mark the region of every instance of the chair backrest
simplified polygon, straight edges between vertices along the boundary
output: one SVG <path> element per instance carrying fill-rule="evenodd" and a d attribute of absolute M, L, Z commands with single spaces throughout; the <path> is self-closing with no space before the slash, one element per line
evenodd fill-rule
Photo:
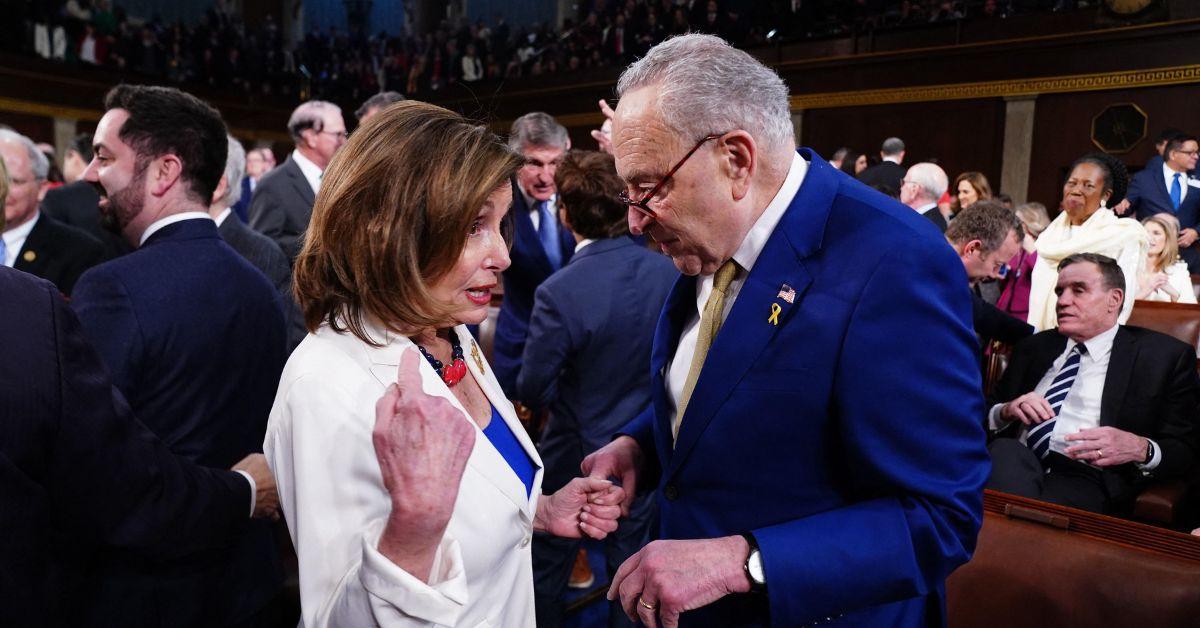
<path fill-rule="evenodd" d="M 1199 302 L 1200 300 L 1200 274 L 1190 274 L 1191 282 L 1194 294 Z"/>
<path fill-rule="evenodd" d="M 1135 304 L 1127 324 L 1160 332 L 1172 336 L 1190 344 L 1195 348 L 1200 346 L 1200 305 L 1145 301 L 1138 300 Z"/>

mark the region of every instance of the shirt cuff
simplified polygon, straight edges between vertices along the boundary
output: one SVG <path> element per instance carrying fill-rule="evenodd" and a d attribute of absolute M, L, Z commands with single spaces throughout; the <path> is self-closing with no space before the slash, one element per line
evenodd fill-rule
<path fill-rule="evenodd" d="M 459 543 L 446 532 L 436 552 L 428 584 L 399 567 L 378 551 L 377 547 L 386 522 L 381 520 L 369 526 L 363 535 L 362 560 L 359 577 L 363 587 L 369 593 L 372 610 L 376 619 L 383 619 L 380 625 L 388 625 L 407 617 L 439 625 L 456 626 L 469 599 L 466 576 Z"/>
<path fill-rule="evenodd" d="M 996 432 L 1002 430 L 1010 424 L 1010 421 L 1004 420 L 1001 416 L 1002 407 L 1006 404 L 1000 403 L 995 405 L 989 410 L 988 417 L 989 431 Z"/>
<path fill-rule="evenodd" d="M 1151 439 L 1146 439 L 1152 444 L 1154 451 L 1150 461 L 1144 464 L 1138 463 L 1138 468 L 1144 472 L 1149 472 L 1155 469 L 1160 464 L 1162 455 L 1162 450 L 1157 443 Z"/>
<path fill-rule="evenodd" d="M 249 473 L 242 470 L 235 470 L 235 472 L 241 474 L 246 479 L 249 484 L 250 490 L 250 505 L 249 516 L 252 518 L 254 514 L 256 506 L 256 496 L 257 488 L 256 483 L 252 476 Z"/>

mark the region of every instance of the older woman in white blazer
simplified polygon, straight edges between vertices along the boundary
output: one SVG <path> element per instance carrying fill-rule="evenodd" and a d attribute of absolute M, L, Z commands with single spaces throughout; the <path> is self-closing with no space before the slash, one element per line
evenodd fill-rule
<path fill-rule="evenodd" d="M 540 495 L 541 461 L 465 325 L 483 321 L 499 273 L 510 264 L 500 224 L 511 202 L 510 178 L 523 162 L 487 131 L 446 110 L 412 100 L 391 106 L 360 127 L 327 168 L 295 273 L 295 288 L 311 333 L 291 356 L 283 374 L 263 447 L 276 477 L 281 503 L 298 556 L 303 626 L 534 626 L 530 542 L 535 529 L 563 536 L 601 538 L 615 529 L 622 492 L 606 480 L 580 477 L 553 495 Z"/>

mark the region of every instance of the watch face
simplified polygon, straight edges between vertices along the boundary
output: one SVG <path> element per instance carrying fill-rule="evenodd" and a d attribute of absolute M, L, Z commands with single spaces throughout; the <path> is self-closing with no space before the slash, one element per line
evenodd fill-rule
<path fill-rule="evenodd" d="M 747 567 L 750 577 L 755 583 L 760 585 L 765 583 L 765 576 L 761 559 L 761 554 L 758 550 L 754 550 L 749 555 L 747 563 Z"/>

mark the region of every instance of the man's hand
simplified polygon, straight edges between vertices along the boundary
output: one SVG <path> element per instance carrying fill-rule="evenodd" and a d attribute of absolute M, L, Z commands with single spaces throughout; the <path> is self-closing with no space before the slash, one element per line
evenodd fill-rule
<path fill-rule="evenodd" d="M 1126 198 L 1116 205 L 1112 207 L 1113 212 L 1118 216 L 1123 216 L 1130 208 L 1131 204 L 1128 198 Z"/>
<path fill-rule="evenodd" d="M 613 109 L 609 106 L 605 100 L 601 99 L 599 103 L 600 108 L 606 119 L 599 129 L 591 131 L 591 135 L 598 143 L 598 150 L 609 154 L 613 154 L 611 139 L 611 126 L 614 113 Z"/>
<path fill-rule="evenodd" d="M 1020 421 L 1027 426 L 1034 425 L 1053 418 L 1055 415 L 1050 405 L 1043 396 L 1035 392 L 1029 392 L 1001 406 L 1001 418 L 1008 421 Z"/>
<path fill-rule="evenodd" d="M 1069 458 L 1101 467 L 1115 466 L 1131 462 L 1142 463 L 1145 459 L 1148 452 L 1148 442 L 1146 438 L 1115 428 L 1106 426 L 1084 430 L 1065 436 L 1065 441 L 1077 443 L 1066 448 L 1064 452 Z"/>
<path fill-rule="evenodd" d="M 1180 231 L 1178 242 L 1180 248 L 1186 248 L 1192 246 L 1196 241 L 1199 234 L 1195 228 L 1185 228 Z"/>
<path fill-rule="evenodd" d="M 617 529 L 620 513 L 620 504 L 624 497 L 624 491 L 608 480 L 588 477 L 575 479 L 558 491 L 539 500 L 533 529 L 566 538 L 580 538 L 581 532 L 594 539 L 602 539 Z"/>
<path fill-rule="evenodd" d="M 427 581 L 437 549 L 452 515 L 465 467 L 474 446 L 475 430 L 468 420 L 445 398 L 427 395 L 423 390 L 419 364 L 422 359 L 414 349 L 404 351 L 398 371 L 398 379 L 376 403 L 376 421 L 372 435 L 373 443 L 383 482 L 391 501 L 391 510 L 378 546 L 381 553 L 398 566 L 419 579 Z"/>
<path fill-rule="evenodd" d="M 252 517 L 257 518 L 269 517 L 273 520 L 279 520 L 279 501 L 275 479 L 267 463 L 264 455 L 260 453 L 255 453 L 247 456 L 233 466 L 230 470 L 246 472 L 254 479 L 256 490 L 254 511 Z"/>
<path fill-rule="evenodd" d="M 714 539 L 654 541 L 625 561 L 614 576 L 607 596 L 609 600 L 619 599 L 627 615 L 634 621 L 640 620 L 645 626 L 670 628 L 677 627 L 680 613 L 708 605 L 731 593 L 742 593 L 750 591 L 750 582 L 743 569 L 751 548 L 741 535 Z"/>
<path fill-rule="evenodd" d="M 637 473 L 641 463 L 641 450 L 636 440 L 631 437 L 623 435 L 615 439 L 607 445 L 584 458 L 581 464 L 581 469 L 584 475 L 595 478 L 604 479 L 616 478 L 624 491 L 624 496 L 620 503 L 622 516 L 628 516 L 630 506 L 636 495 Z"/>

